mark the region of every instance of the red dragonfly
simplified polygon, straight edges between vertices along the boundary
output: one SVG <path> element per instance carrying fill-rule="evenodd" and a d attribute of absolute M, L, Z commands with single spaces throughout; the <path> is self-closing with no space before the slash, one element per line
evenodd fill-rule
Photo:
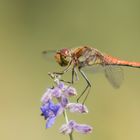
<path fill-rule="evenodd" d="M 87 77 L 82 69 L 82 68 L 89 67 L 93 67 L 93 68 L 97 67 L 98 66 L 102 67 L 106 77 L 111 84 L 116 88 L 120 87 L 121 83 L 123 79 L 123 75 L 121 67 L 118 66 L 127 66 L 131 67 L 140 68 L 140 62 L 132 62 L 121 60 L 119 59 L 103 53 L 96 49 L 88 46 L 83 46 L 81 47 L 76 48 L 72 49 L 69 49 L 65 48 L 58 51 L 56 51 L 55 56 L 56 61 L 60 66 L 65 67 L 67 67 L 61 72 L 53 72 L 53 74 L 59 74 L 61 75 L 71 69 L 72 71 L 72 79 L 71 83 L 74 83 L 74 78 L 75 76 L 77 80 L 78 79 L 77 70 L 78 69 L 80 73 L 86 81 L 87 83 L 87 85 L 84 90 L 81 94 L 77 100 L 77 102 L 89 87 L 90 90 L 91 84 Z M 89 89 L 88 92 L 83 102 L 84 103 L 89 93 Z M 49 52 L 45 51 L 43 53 L 47 54 Z M 94 67 L 92 66 L 96 66 Z"/>

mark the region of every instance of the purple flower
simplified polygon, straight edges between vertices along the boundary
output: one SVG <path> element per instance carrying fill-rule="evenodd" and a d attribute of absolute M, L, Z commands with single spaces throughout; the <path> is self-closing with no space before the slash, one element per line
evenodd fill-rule
<path fill-rule="evenodd" d="M 62 94 L 62 90 L 60 88 L 56 87 L 54 88 L 48 88 L 44 94 L 41 99 L 41 102 L 44 104 L 48 102 L 50 99 L 51 101 L 53 97 L 60 98 Z"/>
<path fill-rule="evenodd" d="M 41 109 L 40 107 L 42 113 L 41 114 L 44 118 L 46 121 L 46 128 L 51 128 L 54 123 L 57 117 L 58 116 L 64 113 L 65 114 L 67 109 L 68 110 L 71 112 L 86 113 L 88 113 L 88 110 L 86 106 L 82 104 L 78 103 L 70 103 L 69 101 L 69 97 L 77 95 L 76 89 L 75 88 L 70 86 L 64 85 L 64 83 L 59 81 L 60 80 L 56 79 L 57 80 L 56 84 L 57 83 L 55 87 L 51 88 L 48 88 L 44 94 L 41 99 L 42 104 Z M 92 131 L 92 127 L 88 125 L 84 124 L 79 124 L 72 120 L 66 124 L 62 125 L 61 129 L 60 127 L 60 132 L 64 134 L 70 134 L 74 131 L 78 132 L 79 133 L 86 134 L 91 132 Z M 57 102 L 58 103 L 54 104 L 53 100 L 54 98 Z"/>
<path fill-rule="evenodd" d="M 60 98 L 62 94 L 62 90 L 60 88 L 56 87 L 52 90 L 52 96 L 56 98 Z"/>
<path fill-rule="evenodd" d="M 68 124 L 61 125 L 63 126 L 60 128 L 60 133 L 65 134 L 69 134 L 73 132 L 74 130 L 80 133 L 84 134 L 91 133 L 93 128 L 91 126 L 84 124 L 79 124 L 72 120 L 68 122 Z"/>
<path fill-rule="evenodd" d="M 85 134 L 90 133 L 91 133 L 93 128 L 91 126 L 84 124 L 76 124 L 74 128 L 76 132 L 77 131 L 79 133 Z"/>
<path fill-rule="evenodd" d="M 57 115 L 61 113 L 58 112 L 61 110 L 61 105 L 59 104 L 55 104 L 50 100 L 49 99 L 48 103 L 42 105 L 40 109 L 41 109 L 42 113 L 41 115 L 44 116 L 45 120 L 47 120 L 46 127 L 47 128 L 51 127 L 54 123 Z"/>
<path fill-rule="evenodd" d="M 41 99 L 41 102 L 44 104 L 48 102 L 48 101 L 52 99 L 52 95 L 53 89 L 49 88 L 48 88 L 44 94 Z"/>
<path fill-rule="evenodd" d="M 83 113 L 88 113 L 88 110 L 86 106 L 82 104 L 78 103 L 68 103 L 67 106 L 67 110 L 68 108 L 70 112 L 74 112 Z"/>
<path fill-rule="evenodd" d="M 64 83 L 63 82 L 59 82 L 59 85 L 58 83 L 57 88 L 59 88 L 63 93 L 65 95 L 69 97 L 69 96 L 73 96 L 77 95 L 76 89 L 70 86 L 64 85 Z"/>
<path fill-rule="evenodd" d="M 68 96 L 68 97 L 77 95 L 76 89 L 72 87 L 67 87 L 69 86 L 65 87 L 64 92 L 65 95 Z"/>
<path fill-rule="evenodd" d="M 63 96 L 64 97 L 65 95 L 65 99 L 67 97 L 73 96 L 77 94 L 76 91 L 76 89 L 72 87 L 69 87 L 63 84 L 65 83 L 61 82 L 55 87 L 53 88 L 48 88 L 44 94 L 41 99 L 41 102 L 44 104 L 48 102 L 50 99 L 51 101 L 53 97 L 59 99 Z"/>
<path fill-rule="evenodd" d="M 63 95 L 62 94 L 60 101 L 61 104 L 63 108 L 67 108 L 66 107 L 68 103 L 69 102 L 67 97 Z"/>
<path fill-rule="evenodd" d="M 59 129 L 60 133 L 65 134 L 71 134 L 73 132 L 73 128 L 69 125 L 67 124 L 63 124 L 60 129 L 60 131 Z"/>
<path fill-rule="evenodd" d="M 63 82 L 59 82 L 58 87 L 58 88 L 62 89 L 66 87 L 65 86 Z"/>

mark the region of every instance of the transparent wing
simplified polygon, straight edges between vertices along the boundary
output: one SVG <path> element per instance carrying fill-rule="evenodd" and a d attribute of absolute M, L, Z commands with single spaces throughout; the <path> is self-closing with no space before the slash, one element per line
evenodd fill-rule
<path fill-rule="evenodd" d="M 123 81 L 124 77 L 123 69 L 121 67 L 117 66 L 109 65 L 105 66 L 99 65 L 94 65 L 92 66 L 84 67 L 83 70 L 89 73 L 104 73 L 106 78 L 109 82 L 114 88 L 119 88 L 121 85 Z"/>
<path fill-rule="evenodd" d="M 92 73 L 104 73 L 105 67 L 101 66 L 103 65 L 98 64 L 96 65 L 83 67 L 83 69 L 85 72 Z"/>
<path fill-rule="evenodd" d="M 107 65 L 109 66 L 105 66 L 104 69 L 105 76 L 110 83 L 114 88 L 119 88 L 121 85 L 124 79 L 124 75 L 123 70 L 121 67 L 117 66 Z"/>
<path fill-rule="evenodd" d="M 56 50 L 44 50 L 46 51 L 42 51 L 42 54 L 43 58 L 49 62 L 55 62 L 54 56 L 56 52 Z"/>

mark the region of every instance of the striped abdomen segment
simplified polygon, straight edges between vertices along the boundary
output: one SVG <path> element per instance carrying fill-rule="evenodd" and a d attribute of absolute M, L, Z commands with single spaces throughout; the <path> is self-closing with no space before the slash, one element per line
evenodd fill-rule
<path fill-rule="evenodd" d="M 108 65 L 115 65 L 126 66 L 133 67 L 140 68 L 140 62 L 131 62 L 123 60 L 118 59 L 108 55 L 105 55 L 104 58 L 104 63 Z"/>

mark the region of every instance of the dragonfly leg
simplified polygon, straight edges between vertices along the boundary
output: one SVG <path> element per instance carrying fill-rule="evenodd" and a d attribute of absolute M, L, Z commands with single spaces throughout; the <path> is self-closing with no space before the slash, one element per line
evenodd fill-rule
<path fill-rule="evenodd" d="M 80 99 L 84 94 L 87 90 L 89 87 L 89 89 L 86 96 L 83 101 L 83 105 L 84 104 L 89 94 L 91 86 L 91 84 L 84 72 L 80 69 L 82 68 L 78 68 L 80 73 L 81 73 L 82 77 L 86 80 L 87 84 L 87 85 L 84 90 L 78 98 L 77 101 L 78 103 Z"/>
<path fill-rule="evenodd" d="M 70 70 L 72 62 L 73 61 L 70 61 L 67 67 L 61 72 L 53 72 L 53 74 L 63 75 L 65 73 Z"/>
<path fill-rule="evenodd" d="M 84 90 L 77 99 L 77 101 L 78 103 L 80 99 L 84 94 L 88 88 L 89 87 L 88 84 Z M 85 100 L 85 99 L 84 98 L 84 100 Z"/>
<path fill-rule="evenodd" d="M 72 71 L 72 77 L 71 84 L 75 83 L 74 82 L 74 79 L 75 69 L 73 66 Z"/>
<path fill-rule="evenodd" d="M 55 74 L 51 73 L 48 73 L 48 75 L 53 79 L 57 79 L 55 78 L 60 79 L 58 80 L 69 84 L 73 83 L 70 81 L 66 81 L 62 79 L 59 78 L 60 75 Z"/>
<path fill-rule="evenodd" d="M 75 68 L 75 65 L 72 69 L 72 77 L 71 81 L 66 81 L 62 79 L 60 81 L 71 84 L 75 83 L 74 82 L 74 78 L 75 76 L 77 81 L 78 80 L 78 76 L 77 72 Z"/>
<path fill-rule="evenodd" d="M 91 87 L 90 85 L 87 93 L 87 94 L 82 103 L 83 104 L 84 104 L 90 92 Z"/>
<path fill-rule="evenodd" d="M 77 72 L 77 71 L 78 70 L 74 69 L 75 74 L 75 78 L 77 79 L 74 80 L 78 81 L 79 79 Z"/>
<path fill-rule="evenodd" d="M 62 79 L 59 80 L 61 81 L 69 84 L 73 84 L 74 82 L 74 72 L 72 70 L 72 80 L 70 81 L 66 81 Z"/>
<path fill-rule="evenodd" d="M 72 69 L 72 85 L 74 82 L 74 78 L 76 78 L 75 81 L 79 80 L 79 78 L 76 70 L 76 66 L 75 65 Z"/>
<path fill-rule="evenodd" d="M 66 81 L 62 79 L 59 81 L 66 83 L 71 84 L 71 81 Z"/>

